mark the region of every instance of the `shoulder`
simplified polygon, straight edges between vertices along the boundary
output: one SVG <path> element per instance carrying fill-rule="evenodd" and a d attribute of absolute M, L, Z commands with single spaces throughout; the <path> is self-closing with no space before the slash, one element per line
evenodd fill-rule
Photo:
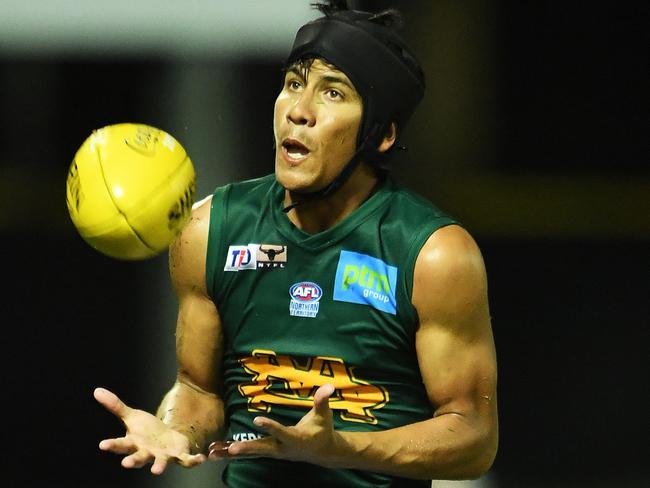
<path fill-rule="evenodd" d="M 234 182 L 227 184 L 216 189 L 215 195 L 219 195 L 221 193 L 228 193 L 230 197 L 249 196 L 253 196 L 259 193 L 264 194 L 273 186 L 276 181 L 274 173 L 265 176 L 257 178 Z"/>
<path fill-rule="evenodd" d="M 438 228 L 458 221 L 442 210 L 427 198 L 414 191 L 401 186 L 390 179 L 387 183 L 387 188 L 392 194 L 392 200 L 389 209 L 391 213 L 395 215 L 409 227 L 413 227 L 429 233 Z"/>
<path fill-rule="evenodd" d="M 212 200 L 213 214 L 218 215 L 221 223 L 227 220 L 227 215 L 233 215 L 240 216 L 243 209 L 252 210 L 256 212 L 271 192 L 275 189 L 277 184 L 274 173 L 263 177 L 252 179 L 233 182 L 218 187 L 213 191 Z"/>
<path fill-rule="evenodd" d="M 446 225 L 432 233 L 423 246 L 418 256 L 418 267 L 427 272 L 459 271 L 467 267 L 471 268 L 483 266 L 482 255 L 478 245 L 475 240 L 466 229 L 459 225 Z"/>
<path fill-rule="evenodd" d="M 421 249 L 416 260 L 413 289 L 413 303 L 418 311 L 421 321 L 431 314 L 436 315 L 456 314 L 477 307 L 487 306 L 487 278 L 482 254 L 477 243 L 467 230 L 458 225 L 447 225 L 431 234 Z"/>
<path fill-rule="evenodd" d="M 172 281 L 177 289 L 188 287 L 205 289 L 205 265 L 210 219 L 210 212 L 212 200 L 212 194 L 194 204 L 188 221 L 170 246 L 169 251 L 169 269 Z"/>

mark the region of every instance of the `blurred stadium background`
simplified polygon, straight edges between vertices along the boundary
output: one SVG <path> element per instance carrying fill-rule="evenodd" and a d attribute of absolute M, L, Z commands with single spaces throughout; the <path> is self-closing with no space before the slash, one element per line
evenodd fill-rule
<path fill-rule="evenodd" d="M 650 173 L 647 163 L 647 56 L 643 16 L 627 3 L 416 0 L 399 2 L 357 1 L 358 8 L 400 7 L 406 18 L 405 34 L 419 55 L 428 77 L 428 95 L 405 134 L 408 151 L 396 166 L 394 176 L 465 222 L 483 249 L 488 271 L 493 322 L 499 362 L 500 450 L 492 471 L 479 482 L 438 485 L 489 487 L 642 487 L 650 483 L 646 468 L 648 421 L 647 331 L 649 324 Z M 92 389 L 99 385 L 115 389 L 131 405 L 153 410 L 173 380 L 175 301 L 168 281 L 165 255 L 136 264 L 113 261 L 93 251 L 77 235 L 66 213 L 64 190 L 66 172 L 77 148 L 93 129 L 116 122 L 145 122 L 167 130 L 183 143 L 198 172 L 198 198 L 227 182 L 267 174 L 273 170 L 272 108 L 280 82 L 280 69 L 297 27 L 315 16 L 307 1 L 125 0 L 75 2 L 71 0 L 0 0 L 0 233 L 4 283 L 0 309 L 3 328 L 3 471 L 13 486 L 110 487 L 217 487 L 219 466 L 210 464 L 189 472 L 178 467 L 155 479 L 146 470 L 122 471 L 116 457 L 100 453 L 96 445 L 103 437 L 121 434 L 121 426 L 92 399 Z"/>

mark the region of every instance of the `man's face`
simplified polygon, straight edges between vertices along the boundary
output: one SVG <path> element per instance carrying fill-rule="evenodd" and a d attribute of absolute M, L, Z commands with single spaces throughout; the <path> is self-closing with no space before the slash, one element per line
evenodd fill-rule
<path fill-rule="evenodd" d="M 361 121 L 363 108 L 361 97 L 345 74 L 316 58 L 311 66 L 306 80 L 298 66 L 287 71 L 283 88 L 276 100 L 274 114 L 274 129 L 276 148 L 275 167 L 276 177 L 282 186 L 291 191 L 312 192 L 325 187 L 337 176 L 355 152 L 357 136 Z"/>

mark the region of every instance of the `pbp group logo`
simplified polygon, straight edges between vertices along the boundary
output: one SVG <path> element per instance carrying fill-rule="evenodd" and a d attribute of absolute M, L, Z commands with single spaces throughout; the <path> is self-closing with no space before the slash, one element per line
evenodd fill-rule
<path fill-rule="evenodd" d="M 322 290 L 320 286 L 313 282 L 297 282 L 290 287 L 289 292 L 291 298 L 289 310 L 291 316 L 306 317 L 314 318 L 318 314 L 319 308 L 319 301 L 322 296 Z"/>
<path fill-rule="evenodd" d="M 395 315 L 396 311 L 396 301 L 397 267 L 392 266 L 377 258 L 364 254 L 342 250 L 340 255 L 336 273 L 333 300 L 368 305 L 376 309 Z"/>

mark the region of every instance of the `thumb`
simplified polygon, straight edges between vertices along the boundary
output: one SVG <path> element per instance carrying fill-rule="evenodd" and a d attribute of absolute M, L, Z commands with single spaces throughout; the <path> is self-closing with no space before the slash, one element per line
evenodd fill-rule
<path fill-rule="evenodd" d="M 314 395 L 314 410 L 316 414 L 323 415 L 328 415 L 330 411 L 329 403 L 329 399 L 331 395 L 335 392 L 334 386 L 330 384 L 326 384 L 318 388 Z"/>
<path fill-rule="evenodd" d="M 105 408 L 110 412 L 123 419 L 131 410 L 127 405 L 123 403 L 117 395 L 106 389 L 102 388 L 96 388 L 94 391 L 94 398 Z"/>

